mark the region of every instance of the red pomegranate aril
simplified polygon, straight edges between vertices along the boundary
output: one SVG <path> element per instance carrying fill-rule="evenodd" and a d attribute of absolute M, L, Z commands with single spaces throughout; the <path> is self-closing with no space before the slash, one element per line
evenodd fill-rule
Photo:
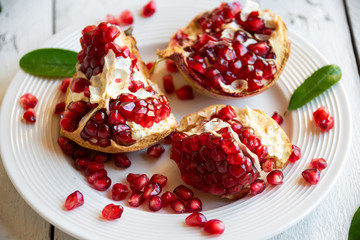
<path fill-rule="evenodd" d="M 23 119 L 28 123 L 32 124 L 36 122 L 36 118 L 34 109 L 30 108 L 26 110 L 23 115 Z"/>
<path fill-rule="evenodd" d="M 155 158 L 159 158 L 164 152 L 165 150 L 163 146 L 159 144 L 157 144 L 152 146 L 147 149 L 147 154 L 151 157 Z"/>
<path fill-rule="evenodd" d="M 121 205 L 110 204 L 106 206 L 105 206 L 103 210 L 102 211 L 102 216 L 107 220 L 113 220 L 118 219 L 120 218 L 122 214 L 124 209 L 123 208 Z"/>
<path fill-rule="evenodd" d="M 76 168 L 76 169 L 81 170 L 85 170 L 88 166 L 91 161 L 89 160 L 91 159 L 80 157 L 82 158 L 76 158 L 74 164 Z"/>
<path fill-rule="evenodd" d="M 165 63 L 166 63 L 166 67 L 169 72 L 178 72 L 178 70 L 176 64 L 174 63 L 175 62 L 169 59 L 167 59 Z"/>
<path fill-rule="evenodd" d="M 85 170 L 85 175 L 88 176 L 94 172 L 98 171 L 102 169 L 104 169 L 104 165 L 100 163 L 94 162 L 90 162 Z"/>
<path fill-rule="evenodd" d="M 175 87 L 173 82 L 173 78 L 172 75 L 168 74 L 163 77 L 163 84 L 165 92 L 169 94 L 173 93 L 175 91 Z"/>
<path fill-rule="evenodd" d="M 125 26 L 133 24 L 134 20 L 132 12 L 128 10 L 124 10 L 123 13 L 122 11 L 119 17 L 119 25 L 121 26 Z"/>
<path fill-rule="evenodd" d="M 129 205 L 132 207 L 137 207 L 141 205 L 145 200 L 144 196 L 143 198 L 143 194 L 144 193 L 140 192 L 133 191 L 130 196 L 128 200 Z"/>
<path fill-rule="evenodd" d="M 264 172 L 271 172 L 273 170 L 275 162 L 274 159 L 270 158 L 268 159 L 267 159 L 261 162 L 261 165 Z"/>
<path fill-rule="evenodd" d="M 186 217 L 185 222 L 186 224 L 190 226 L 194 226 L 203 227 L 204 225 L 207 221 L 206 217 L 201 213 L 197 212 L 195 212 Z"/>
<path fill-rule="evenodd" d="M 161 196 L 162 202 L 162 206 L 165 207 L 169 205 L 171 201 L 172 202 L 176 198 L 175 194 L 169 191 L 164 192 Z"/>
<path fill-rule="evenodd" d="M 293 150 L 288 160 L 290 162 L 294 162 L 298 161 L 301 157 L 301 149 L 295 145 L 292 145 L 292 150 Z"/>
<path fill-rule="evenodd" d="M 123 153 L 116 153 L 115 155 L 114 153 L 112 157 L 116 166 L 122 168 L 127 168 L 131 166 L 131 162 L 129 158 Z"/>
<path fill-rule="evenodd" d="M 59 137 L 57 141 L 58 143 L 58 144 L 64 153 L 70 156 L 72 156 L 73 153 L 76 147 L 76 144 L 71 140 L 65 137 Z"/>
<path fill-rule="evenodd" d="M 315 158 L 311 160 L 310 166 L 313 168 L 315 168 L 319 170 L 320 171 L 321 171 L 327 167 L 327 163 L 325 159 L 323 158 Z"/>
<path fill-rule="evenodd" d="M 265 189 L 266 186 L 264 180 L 260 179 L 256 179 L 250 186 L 250 191 L 252 195 L 256 195 L 262 193 Z"/>
<path fill-rule="evenodd" d="M 278 170 L 274 170 L 270 172 L 267 176 L 267 180 L 269 184 L 275 185 L 279 185 L 283 183 L 283 175 L 282 171 Z"/>
<path fill-rule="evenodd" d="M 65 110 L 65 102 L 61 102 L 57 104 L 56 104 L 55 108 L 54 113 L 58 115 L 62 114 Z"/>
<path fill-rule="evenodd" d="M 177 97 L 181 100 L 187 100 L 194 99 L 194 97 L 192 89 L 189 85 L 186 85 L 182 87 L 177 90 L 176 91 Z"/>
<path fill-rule="evenodd" d="M 186 211 L 186 207 L 183 201 L 179 199 L 176 199 L 170 202 L 170 206 L 175 212 L 176 213 L 184 213 Z"/>
<path fill-rule="evenodd" d="M 134 191 L 139 191 L 143 189 L 149 182 L 149 179 L 146 174 L 142 174 L 134 178 L 129 182 L 130 184 L 130 188 Z"/>
<path fill-rule="evenodd" d="M 162 190 L 161 186 L 157 183 L 150 183 L 146 185 L 145 186 L 143 191 L 143 195 L 145 199 L 150 198 L 148 197 L 154 196 L 160 194 L 161 190 Z"/>
<path fill-rule="evenodd" d="M 93 161 L 99 163 L 104 163 L 110 160 L 111 159 L 111 155 L 106 153 L 101 152 L 97 152 L 94 156 L 92 160 Z"/>
<path fill-rule="evenodd" d="M 271 48 L 270 47 L 266 42 L 257 42 L 259 43 L 251 44 L 248 46 L 248 50 L 252 51 L 255 54 L 259 56 L 264 57 L 268 54 Z"/>
<path fill-rule="evenodd" d="M 223 222 L 219 220 L 215 219 L 207 221 L 204 225 L 204 231 L 210 234 L 222 234 L 224 232 L 225 228 L 225 226 Z"/>
<path fill-rule="evenodd" d="M 173 191 L 177 196 L 184 200 L 188 200 L 193 197 L 193 191 L 185 186 L 184 185 L 180 185 L 176 187 Z"/>
<path fill-rule="evenodd" d="M 82 193 L 78 191 L 75 191 L 67 197 L 65 202 L 64 207 L 69 211 L 74 209 L 75 208 L 82 206 L 84 203 L 84 199 Z"/>
<path fill-rule="evenodd" d="M 117 20 L 115 16 L 110 14 L 107 14 L 106 17 L 106 22 L 110 23 L 114 25 L 117 25 L 118 24 Z M 93 31 L 96 29 L 96 26 L 94 26 L 95 28 Z M 87 27 L 91 27 L 93 26 L 89 26 Z"/>
<path fill-rule="evenodd" d="M 118 35 L 119 37 L 120 32 L 115 26 L 111 26 L 107 28 L 103 33 L 103 38 L 105 42 L 112 42 Z"/>
<path fill-rule="evenodd" d="M 233 108 L 229 105 L 226 106 L 219 110 L 218 114 L 220 119 L 224 120 L 222 121 L 227 121 L 236 117 L 236 114 Z"/>
<path fill-rule="evenodd" d="M 116 201 L 124 200 L 130 192 L 130 191 L 126 185 L 119 183 L 117 183 L 113 185 L 112 190 L 112 199 Z"/>
<path fill-rule="evenodd" d="M 111 179 L 109 177 L 105 176 L 104 177 L 96 179 L 93 184 L 93 186 L 96 190 L 100 191 L 104 191 L 108 189 L 111 185 Z"/>
<path fill-rule="evenodd" d="M 320 108 L 316 110 L 313 114 L 314 119 L 316 123 L 323 131 L 327 131 L 331 130 L 334 126 L 334 120 L 333 116 L 331 116 L 328 110 L 325 106 L 321 106 Z"/>
<path fill-rule="evenodd" d="M 190 198 L 186 203 L 186 208 L 187 212 L 194 212 L 201 211 L 202 209 L 202 203 L 200 199 L 198 198 Z"/>
<path fill-rule="evenodd" d="M 153 183 L 157 183 L 163 188 L 166 184 L 168 179 L 167 178 L 167 177 L 161 174 L 154 174 L 150 179 L 150 181 L 148 182 Z"/>
<path fill-rule="evenodd" d="M 318 169 L 314 168 L 309 168 L 311 169 L 307 169 L 302 172 L 302 175 L 305 180 L 312 185 L 316 185 L 318 183 L 320 176 L 320 171 Z"/>
<path fill-rule="evenodd" d="M 156 5 L 155 1 L 149 1 L 143 8 L 143 9 L 142 13 L 144 17 L 151 17 L 156 11 Z"/>
<path fill-rule="evenodd" d="M 159 211 L 162 207 L 162 201 L 161 197 L 157 196 L 151 196 L 149 200 L 149 208 L 150 210 L 156 212 L 154 211 Z"/>
<path fill-rule="evenodd" d="M 87 158 L 89 159 L 90 162 L 90 158 L 88 158 L 89 155 L 90 151 L 89 149 L 79 146 L 77 146 L 72 155 L 72 157 L 75 161 L 78 158 Z"/>
<path fill-rule="evenodd" d="M 80 93 L 84 91 L 86 87 L 90 85 L 90 81 L 88 79 L 82 78 L 76 78 L 71 81 L 70 89 L 71 91 L 76 93 Z"/>
<path fill-rule="evenodd" d="M 129 182 L 129 183 L 134 179 L 140 176 L 142 174 L 139 174 L 129 173 L 126 178 L 127 182 Z"/>
<path fill-rule="evenodd" d="M 64 79 L 63 79 L 59 87 L 59 90 L 64 93 L 66 93 L 68 87 L 71 81 L 71 78 L 66 78 Z"/>
<path fill-rule="evenodd" d="M 92 184 L 96 181 L 95 180 L 106 177 L 107 175 L 107 171 L 105 169 L 101 169 L 101 170 L 91 173 L 87 178 L 88 183 Z"/>
<path fill-rule="evenodd" d="M 153 68 L 154 64 L 154 62 L 150 62 L 146 64 L 146 66 L 149 71 Z"/>
<path fill-rule="evenodd" d="M 278 113 L 276 112 L 274 112 L 274 115 L 273 113 L 272 117 L 280 126 L 282 124 L 283 120 L 282 116 Z"/>
<path fill-rule="evenodd" d="M 23 95 L 20 98 L 20 104 L 25 110 L 32 109 L 35 107 L 38 101 L 38 100 L 35 96 L 30 93 L 27 93 Z"/>

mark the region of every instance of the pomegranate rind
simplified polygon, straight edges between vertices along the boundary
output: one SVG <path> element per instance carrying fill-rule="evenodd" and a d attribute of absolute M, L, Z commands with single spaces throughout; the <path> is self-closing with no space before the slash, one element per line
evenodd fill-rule
<path fill-rule="evenodd" d="M 230 99 L 251 96 L 262 92 L 274 85 L 277 80 L 280 76 L 285 66 L 290 54 L 291 44 L 288 38 L 287 29 L 286 25 L 280 16 L 279 16 L 270 10 L 266 9 L 258 12 L 262 15 L 268 15 L 267 21 L 275 28 L 268 40 L 276 56 L 274 62 L 277 68 L 276 72 L 273 79 L 269 80 L 264 87 L 254 91 L 249 92 L 241 88 L 236 91 L 231 93 L 223 91 L 216 90 L 212 88 L 211 89 L 207 89 L 200 84 L 201 80 L 197 76 L 187 65 L 185 52 L 183 48 L 176 40 L 176 32 L 172 37 L 167 48 L 166 49 L 157 51 L 158 56 L 162 59 L 170 59 L 174 61 L 178 67 L 179 71 L 187 82 L 200 93 L 207 96 L 224 99 Z M 184 28 L 179 30 L 189 35 L 189 38 L 196 38 L 197 35 L 203 32 L 198 21 L 200 17 L 209 12 L 204 12 L 198 15 Z"/>
<path fill-rule="evenodd" d="M 177 123 L 172 113 L 167 118 L 150 128 L 144 128 L 140 130 L 147 133 L 145 136 L 137 140 L 134 144 L 127 146 L 118 144 L 115 140 L 110 139 L 111 145 L 104 147 L 97 145 L 90 144 L 89 142 L 84 140 L 80 135 L 86 124 L 93 114 L 94 113 L 99 110 L 105 108 L 108 114 L 110 97 L 105 90 L 101 100 L 96 102 L 98 106 L 88 112 L 80 121 L 76 130 L 72 132 L 70 132 L 60 128 L 60 134 L 72 140 L 78 144 L 86 148 L 108 153 L 131 152 L 144 149 L 156 143 L 168 135 L 177 127 Z M 150 73 L 145 64 L 142 60 L 137 47 L 135 38 L 132 36 L 128 36 L 124 31 L 117 27 L 120 32 L 119 38 L 121 39 L 122 44 L 126 45 L 130 50 L 130 52 L 136 56 L 137 60 L 136 66 L 140 69 L 138 70 L 143 73 L 147 82 L 157 93 L 157 94 L 152 97 L 156 98 L 162 95 L 164 95 L 156 84 L 150 81 Z M 65 103 L 66 103 L 65 110 L 71 102 L 84 101 L 88 102 L 88 98 L 83 96 L 79 98 L 78 94 L 72 92 L 69 87 L 66 92 Z M 79 70 L 77 62 L 77 71 L 74 75 L 73 80 L 78 77 L 86 78 L 84 74 Z M 69 86 L 72 86 L 70 82 Z M 109 53 L 113 51 L 110 50 Z"/>

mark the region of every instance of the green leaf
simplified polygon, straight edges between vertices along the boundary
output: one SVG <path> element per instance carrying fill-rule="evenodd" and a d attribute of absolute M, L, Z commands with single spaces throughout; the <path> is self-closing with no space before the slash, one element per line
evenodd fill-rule
<path fill-rule="evenodd" d="M 51 48 L 46 48 L 42 49 L 38 49 L 28 53 L 21 58 L 19 63 L 21 68 L 26 72 L 33 75 L 44 77 L 69 77 L 73 76 L 76 70 L 75 65 L 77 62 L 77 53 L 73 51 L 63 49 Z"/>
<path fill-rule="evenodd" d="M 319 69 L 315 72 L 302 83 L 294 92 L 291 98 L 289 103 L 288 110 L 293 110 L 302 106 L 309 102 L 316 97 L 322 93 L 333 85 L 340 80 L 342 75 L 340 67 L 333 65 L 328 65 Z"/>
<path fill-rule="evenodd" d="M 355 214 L 354 214 L 349 231 L 348 240 L 356 240 L 360 239 L 360 207 L 359 207 Z"/>

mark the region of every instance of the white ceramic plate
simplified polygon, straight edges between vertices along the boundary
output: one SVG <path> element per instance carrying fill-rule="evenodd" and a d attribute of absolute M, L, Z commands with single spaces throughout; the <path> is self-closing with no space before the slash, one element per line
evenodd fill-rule
<path fill-rule="evenodd" d="M 108 192 L 98 192 L 91 188 L 82 174 L 73 167 L 72 160 L 64 155 L 58 146 L 56 141 L 59 134 L 58 117 L 53 114 L 54 106 L 63 97 L 58 90 L 60 79 L 56 81 L 32 76 L 19 71 L 10 86 L 3 101 L 1 112 L 1 146 L 3 163 L 15 187 L 32 208 L 47 220 L 62 230 L 78 238 L 93 239 L 185 239 L 205 238 L 203 232 L 197 228 L 192 228 L 184 226 L 184 219 L 189 214 L 171 214 L 171 210 L 163 210 L 157 213 L 150 212 L 146 205 L 139 208 L 129 208 L 126 202 L 121 202 L 125 209 L 122 218 L 111 222 L 102 220 L 100 216 L 104 206 L 112 202 Z M 293 143 L 301 147 L 303 155 L 301 161 L 288 165 L 284 171 L 285 181 L 283 185 L 275 187 L 268 187 L 262 194 L 235 201 L 224 200 L 196 191 L 195 195 L 201 198 L 204 204 L 204 213 L 208 219 L 222 219 L 227 229 L 219 238 L 228 239 L 253 239 L 269 237 L 285 229 L 301 219 L 313 209 L 331 188 L 345 163 L 351 132 L 350 114 L 343 85 L 339 83 L 307 105 L 286 115 L 283 127 Z M 178 121 L 185 115 L 199 110 L 210 105 L 220 103 L 243 107 L 247 106 L 260 109 L 271 115 L 276 111 L 282 114 L 286 109 L 292 92 L 315 70 L 328 63 L 318 51 L 301 37 L 290 31 L 289 36 L 292 43 L 291 55 L 284 72 L 276 84 L 269 90 L 259 95 L 245 99 L 226 101 L 212 99 L 196 94 L 195 100 L 179 102 L 175 96 L 169 96 L 172 109 Z M 157 14 L 150 19 L 137 19 L 134 33 L 141 53 L 145 61 L 156 60 L 155 49 L 165 48 L 171 35 L 179 28 L 186 25 L 189 20 L 199 12 L 216 6 L 218 2 L 193 1 L 189 0 L 178 2 L 159 0 Z M 180 174 L 174 162 L 169 159 L 169 148 L 161 158 L 156 160 L 147 158 L 143 151 L 127 154 L 132 161 L 132 166 L 126 170 L 116 168 L 111 162 L 105 165 L 113 182 L 123 182 L 129 172 L 153 174 L 162 173 L 169 177 L 167 189 L 171 190 L 181 182 Z M 57 47 L 79 51 L 80 26 L 57 34 L 42 47 Z M 309 166 L 310 160 L 315 157 L 324 157 L 328 162 L 328 168 L 322 172 L 321 179 L 317 186 L 308 186 L 301 177 L 301 172 Z M 37 121 L 35 125 L 28 125 L 21 121 L 23 110 L 18 103 L 19 97 L 28 91 L 38 97 L 39 102 L 36 108 Z M 334 129 L 327 133 L 321 132 L 312 120 L 312 112 L 322 105 L 327 106 L 335 119 Z M 62 208 L 66 197 L 75 190 L 79 190 L 84 194 L 85 205 L 69 213 Z M 166 72 L 164 64 L 160 64 L 152 78 L 159 81 Z M 186 84 L 179 74 L 174 74 L 177 87 Z M 125 8 L 132 9 L 130 5 Z"/>

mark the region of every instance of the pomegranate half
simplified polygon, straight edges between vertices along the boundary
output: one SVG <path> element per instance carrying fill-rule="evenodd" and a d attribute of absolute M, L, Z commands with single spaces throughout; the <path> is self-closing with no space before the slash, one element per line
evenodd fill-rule
<path fill-rule="evenodd" d="M 127 36 L 119 27 L 108 23 L 101 23 L 97 26 L 92 25 L 84 28 L 80 40 L 82 49 L 78 54 L 78 62 L 76 66 L 76 72 L 67 90 L 65 102 L 67 105 L 60 121 L 61 134 L 71 139 L 83 147 L 109 153 L 134 151 L 148 147 L 166 136 L 176 128 L 177 124 L 175 119 L 171 112 L 167 98 L 162 94 L 157 85 L 149 81 L 149 73 L 138 52 L 135 39 L 131 36 Z"/>
<path fill-rule="evenodd" d="M 284 68 L 290 53 L 290 43 L 288 39 L 286 25 L 279 16 L 269 10 L 259 10 L 258 4 L 248 0 L 244 9 L 238 2 L 230 3 L 223 3 L 212 11 L 201 13 L 192 20 L 187 27 L 179 30 L 172 36 L 167 49 L 158 51 L 158 55 L 163 59 L 168 58 L 173 60 L 184 77 L 191 85 L 201 93 L 215 97 L 221 96 L 230 98 L 245 97 L 259 93 L 267 89 L 275 83 Z"/>
<path fill-rule="evenodd" d="M 283 129 L 270 117 L 260 110 L 245 109 L 222 105 L 213 105 L 183 118 L 173 137 L 171 157 L 177 164 L 181 172 L 181 176 L 185 183 L 209 193 L 232 199 L 241 197 L 249 193 L 251 184 L 255 182 L 258 178 L 262 179 L 266 179 L 266 174 L 273 169 L 281 169 L 288 160 L 292 152 L 292 144 Z"/>

